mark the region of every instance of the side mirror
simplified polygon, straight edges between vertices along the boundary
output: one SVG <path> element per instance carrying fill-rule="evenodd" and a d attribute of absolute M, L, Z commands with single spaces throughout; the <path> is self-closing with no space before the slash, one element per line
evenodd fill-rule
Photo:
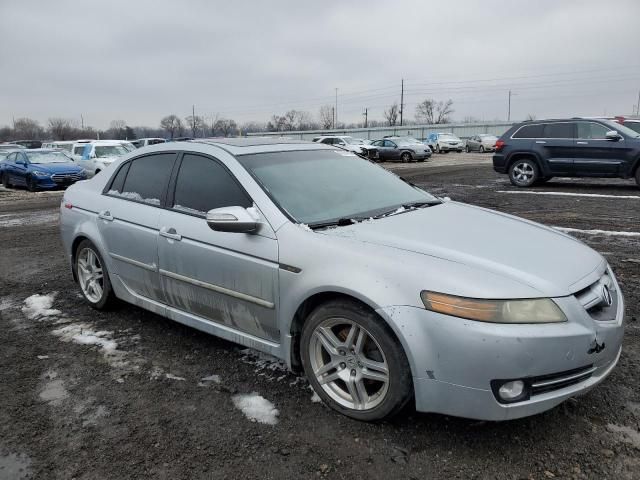
<path fill-rule="evenodd" d="M 206 221 L 208 225 L 212 230 L 216 231 L 238 233 L 251 233 L 256 232 L 260 224 L 257 215 L 252 214 L 248 209 L 238 206 L 233 206 L 229 207 L 224 207 L 211 210 L 206 214 Z"/>
<path fill-rule="evenodd" d="M 607 140 L 616 141 L 617 141 L 623 138 L 622 137 L 616 130 L 611 130 L 606 132 L 605 137 Z"/>

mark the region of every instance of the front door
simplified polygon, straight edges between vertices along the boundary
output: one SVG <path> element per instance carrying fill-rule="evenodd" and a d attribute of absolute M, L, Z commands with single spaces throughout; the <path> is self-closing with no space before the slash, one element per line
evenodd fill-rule
<path fill-rule="evenodd" d="M 606 134 L 611 128 L 595 122 L 577 122 L 577 137 L 575 143 L 574 175 L 583 176 L 616 176 L 627 169 L 625 164 L 628 160 L 630 150 L 623 139 L 615 141 L 606 139 Z"/>
<path fill-rule="evenodd" d="M 176 308 L 262 339 L 279 340 L 280 336 L 277 323 L 278 283 L 278 245 L 274 233 L 266 223 L 256 234 L 220 232 L 211 230 L 205 220 L 206 212 L 215 208 L 230 206 L 253 207 L 252 200 L 222 163 L 213 158 L 199 154 L 184 153 L 180 163 L 175 183 L 167 203 L 168 209 L 161 212 L 158 249 L 160 276 L 166 302 Z"/>
<path fill-rule="evenodd" d="M 161 153 L 137 158 L 121 166 L 104 196 L 98 216 L 97 223 L 108 254 L 111 259 L 114 273 L 135 294 L 157 301 L 163 301 L 163 295 L 158 272 L 158 253 L 157 248 L 161 207 L 167 188 L 176 157 L 176 153 Z"/>

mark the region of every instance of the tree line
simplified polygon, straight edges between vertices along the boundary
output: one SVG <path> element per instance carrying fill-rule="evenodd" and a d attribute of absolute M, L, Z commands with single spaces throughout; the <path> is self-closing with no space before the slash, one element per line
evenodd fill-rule
<path fill-rule="evenodd" d="M 343 123 L 336 123 L 334 106 L 328 105 L 320 107 L 317 117 L 305 110 L 289 110 L 282 114 L 275 114 L 266 122 L 246 122 L 239 125 L 235 120 L 217 115 L 210 117 L 191 115 L 182 118 L 175 114 L 167 115 L 160 120 L 158 127 L 130 126 L 125 120 L 112 120 L 108 129 L 99 130 L 83 125 L 79 125 L 77 121 L 61 117 L 49 118 L 45 126 L 37 121 L 27 117 L 15 119 L 12 126 L 0 127 L 0 141 L 23 140 L 69 140 L 98 138 L 103 139 L 132 139 L 150 137 L 175 138 L 184 136 L 197 137 L 218 137 L 241 136 L 248 133 L 267 132 L 283 132 L 305 130 L 320 130 L 394 126 L 399 125 L 400 106 L 395 103 L 383 110 L 383 120 L 367 119 L 361 122 Z M 450 123 L 453 111 L 453 100 L 440 101 L 426 99 L 417 105 L 413 120 L 402 114 L 404 125 Z"/>

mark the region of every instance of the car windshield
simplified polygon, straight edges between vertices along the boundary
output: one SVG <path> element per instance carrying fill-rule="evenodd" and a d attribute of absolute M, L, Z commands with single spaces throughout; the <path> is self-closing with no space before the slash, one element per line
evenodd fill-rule
<path fill-rule="evenodd" d="M 628 127 L 618 123 L 614 121 L 607 120 L 602 122 L 607 125 L 607 126 L 621 134 L 633 138 L 640 138 L 640 133 L 637 132 Z"/>
<path fill-rule="evenodd" d="M 301 151 L 266 153 L 238 156 L 238 160 L 256 179 L 283 211 L 298 222 L 310 225 L 326 223 L 340 219 L 367 218 L 412 203 L 439 202 L 435 197 L 406 183 L 393 174 L 378 166 L 353 154 L 335 150 Z"/>
<path fill-rule="evenodd" d="M 62 153 L 58 151 L 41 152 L 31 151 L 26 154 L 30 162 L 36 164 L 68 163 L 71 161 L 67 156 Z"/>
<path fill-rule="evenodd" d="M 360 144 L 364 144 L 364 141 L 361 139 L 350 137 L 343 137 L 342 139 L 348 144 L 358 145 Z"/>
<path fill-rule="evenodd" d="M 497 140 L 498 138 L 498 137 L 494 135 L 484 134 L 480 134 L 482 135 L 477 135 L 483 140 Z"/>
<path fill-rule="evenodd" d="M 108 145 L 104 146 L 95 146 L 95 156 L 98 158 L 110 157 L 119 156 L 125 155 L 128 151 L 124 146 L 120 145 Z"/>
<path fill-rule="evenodd" d="M 440 134 L 439 137 L 443 139 L 449 139 L 458 140 L 458 137 L 452 134 L 444 133 L 446 134 Z"/>
<path fill-rule="evenodd" d="M 133 143 L 123 143 L 122 146 L 129 152 L 136 150 L 135 144 L 134 146 Z"/>

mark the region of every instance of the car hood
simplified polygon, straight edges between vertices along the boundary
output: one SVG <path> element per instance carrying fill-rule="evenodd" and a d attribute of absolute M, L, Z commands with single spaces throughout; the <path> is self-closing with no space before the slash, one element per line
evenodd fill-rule
<path fill-rule="evenodd" d="M 110 156 L 106 157 L 102 157 L 96 158 L 96 161 L 101 162 L 106 164 L 110 164 L 112 163 L 120 158 L 120 156 Z"/>
<path fill-rule="evenodd" d="M 442 204 L 348 226 L 320 231 L 328 236 L 345 237 L 365 243 L 388 247 L 446 260 L 509 278 L 534 289 L 536 293 L 530 296 L 546 296 L 555 297 L 569 295 L 584 287 L 583 283 L 598 271 L 604 270 L 606 263 L 601 255 L 574 238 L 550 228 L 505 214 L 455 202 L 447 202 Z"/>
<path fill-rule="evenodd" d="M 79 166 L 72 162 L 66 162 L 64 163 L 41 164 L 33 163 L 31 164 L 32 168 L 36 170 L 41 171 L 48 173 L 56 173 L 77 172 L 83 170 Z"/>

